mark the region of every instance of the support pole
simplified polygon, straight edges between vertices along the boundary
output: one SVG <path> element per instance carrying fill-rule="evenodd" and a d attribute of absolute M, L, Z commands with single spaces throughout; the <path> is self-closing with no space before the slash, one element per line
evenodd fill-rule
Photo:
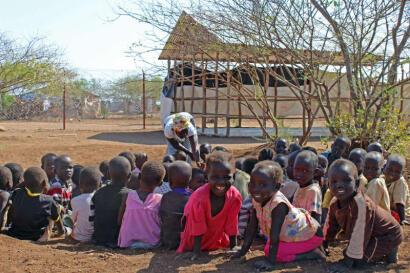
<path fill-rule="evenodd" d="M 146 129 L 146 96 L 145 79 L 145 74 L 144 70 L 142 70 L 143 78 L 143 86 L 142 84 L 143 94 L 142 102 L 143 110 L 143 129 Z"/>
<path fill-rule="evenodd" d="M 63 88 L 63 130 L 67 129 L 66 128 L 66 73 L 65 68 L 62 68 L 63 72 L 64 83 Z"/>

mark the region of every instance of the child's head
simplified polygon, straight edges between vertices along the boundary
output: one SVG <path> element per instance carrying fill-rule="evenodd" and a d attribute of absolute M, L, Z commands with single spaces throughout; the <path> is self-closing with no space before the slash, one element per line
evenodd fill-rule
<path fill-rule="evenodd" d="M 165 175 L 163 179 L 164 182 L 168 182 L 168 170 L 169 166 L 173 163 L 165 162 L 167 163 L 162 163 L 163 167 L 164 165 L 165 171 Z"/>
<path fill-rule="evenodd" d="M 280 154 L 276 155 L 273 159 L 273 161 L 278 163 L 281 167 L 283 170 L 284 175 L 286 174 L 286 170 L 288 165 L 288 156 L 287 156 L 283 154 Z"/>
<path fill-rule="evenodd" d="M 299 153 L 296 157 L 293 168 L 293 172 L 294 180 L 300 184 L 302 186 L 310 182 L 314 179 L 314 175 L 316 170 L 318 166 L 318 156 L 313 153 L 313 152 L 306 150 L 304 150 Z"/>
<path fill-rule="evenodd" d="M 211 145 L 208 143 L 204 143 L 200 145 L 200 156 L 203 161 L 206 161 L 206 156 L 207 156 L 211 153 L 212 149 Z"/>
<path fill-rule="evenodd" d="M 43 156 L 41 159 L 41 167 L 46 173 L 49 179 L 50 179 L 54 178 L 55 174 L 55 159 L 57 158 L 56 154 L 52 153 L 48 153 L 44 155 Z"/>
<path fill-rule="evenodd" d="M 81 193 L 91 193 L 95 191 L 100 187 L 101 183 L 100 181 L 101 177 L 101 172 L 95 167 L 86 167 L 81 169 L 79 176 L 79 185 Z"/>
<path fill-rule="evenodd" d="M 113 184 L 121 185 L 123 186 L 127 185 L 129 179 L 131 174 L 131 165 L 129 161 L 126 157 L 121 156 L 117 156 L 110 160 L 109 165 L 109 172 L 111 177 L 112 183 Z"/>
<path fill-rule="evenodd" d="M 293 172 L 293 168 L 296 157 L 301 151 L 302 150 L 298 150 L 293 152 L 288 156 L 288 163 L 287 167 L 286 172 L 289 178 L 293 180 L 294 179 Z"/>
<path fill-rule="evenodd" d="M 14 188 L 23 181 L 23 176 L 24 172 L 23 168 L 20 164 L 16 163 L 9 163 L 5 164 L 5 167 L 9 168 L 12 174 L 13 184 L 13 188 Z"/>
<path fill-rule="evenodd" d="M 232 155 L 228 153 L 220 151 L 217 151 L 210 154 L 207 158 L 205 172 L 210 188 L 212 194 L 218 197 L 223 197 L 232 185 L 233 181 L 234 164 Z"/>
<path fill-rule="evenodd" d="M 81 165 L 74 165 L 73 168 L 72 182 L 77 186 L 79 186 L 80 178 L 80 172 L 85 168 Z"/>
<path fill-rule="evenodd" d="M 328 161 L 326 157 L 322 155 L 319 155 L 318 158 L 318 166 L 315 172 L 314 178 L 316 179 L 314 180 L 320 181 L 320 180 L 326 173 L 328 166 Z"/>
<path fill-rule="evenodd" d="M 352 197 L 359 187 L 360 181 L 358 177 L 358 173 L 355 165 L 351 161 L 343 159 L 340 159 L 333 162 L 329 169 L 328 174 L 329 187 L 331 192 L 338 200 L 343 201 L 347 200 Z"/>
<path fill-rule="evenodd" d="M 374 142 L 370 144 L 369 144 L 367 148 L 367 152 L 373 152 L 373 151 L 381 153 L 383 156 L 383 146 L 378 142 Z"/>
<path fill-rule="evenodd" d="M 293 144 L 290 144 L 288 152 L 289 154 L 294 152 L 297 151 L 301 150 L 301 146 L 300 145 L 296 143 L 291 143 Z"/>
<path fill-rule="evenodd" d="M 288 147 L 288 143 L 286 139 L 282 138 L 278 138 L 275 142 L 274 150 L 276 154 L 286 154 L 287 152 Z"/>
<path fill-rule="evenodd" d="M 0 169 L 0 190 L 10 191 L 13 187 L 13 182 L 12 173 L 9 168 L 1 166 Z"/>
<path fill-rule="evenodd" d="M 263 161 L 256 164 L 251 174 L 250 182 L 248 186 L 249 191 L 255 201 L 262 204 L 262 205 L 266 204 L 279 189 L 283 181 L 283 173 L 282 169 L 278 163 L 270 161 Z"/>
<path fill-rule="evenodd" d="M 73 173 L 73 167 L 72 160 L 69 156 L 65 155 L 59 155 L 55 160 L 55 172 L 61 181 L 67 181 L 71 180 Z"/>
<path fill-rule="evenodd" d="M 147 190 L 154 190 L 156 187 L 161 185 L 166 172 L 164 167 L 161 163 L 154 161 L 147 161 L 142 167 L 142 169 L 140 175 L 140 187 Z"/>
<path fill-rule="evenodd" d="M 384 169 L 385 180 L 390 183 L 395 181 L 399 179 L 402 175 L 406 164 L 406 160 L 405 159 L 402 155 L 398 154 L 391 154 L 388 158 L 387 163 Z"/>
<path fill-rule="evenodd" d="M 301 150 L 307 150 L 312 152 L 317 155 L 317 151 L 314 147 L 308 146 L 303 147 Z"/>
<path fill-rule="evenodd" d="M 261 150 L 258 156 L 258 161 L 271 160 L 272 160 L 273 156 L 273 151 L 271 149 L 265 148 L 266 149 Z"/>
<path fill-rule="evenodd" d="M 164 156 L 164 157 L 162 161 L 164 163 L 171 163 L 175 161 L 176 160 L 174 156 L 172 155 L 168 155 Z"/>
<path fill-rule="evenodd" d="M 135 162 L 135 158 L 134 154 L 133 154 L 130 152 L 122 152 L 117 156 L 122 156 L 126 158 L 127 158 L 128 162 L 129 161 L 131 168 L 132 172 L 136 167 Z"/>
<path fill-rule="evenodd" d="M 245 158 L 238 158 L 235 162 L 235 167 L 236 169 L 243 170 L 243 164 L 245 160 Z"/>
<path fill-rule="evenodd" d="M 255 158 L 246 158 L 244 162 L 243 163 L 243 171 L 249 174 L 250 175 L 254 167 L 258 162 L 259 161 Z"/>
<path fill-rule="evenodd" d="M 171 188 L 171 189 L 178 188 L 187 188 L 192 176 L 192 167 L 187 162 L 181 161 L 176 161 L 169 166 L 168 171 L 168 181 Z"/>
<path fill-rule="evenodd" d="M 228 152 L 228 151 L 225 147 L 221 146 L 217 146 L 213 148 L 212 151 L 213 152 L 217 151 Z"/>
<path fill-rule="evenodd" d="M 349 157 L 348 159 L 355 164 L 356 167 L 359 174 L 361 174 L 363 171 L 365 160 L 366 155 L 367 153 L 364 149 L 360 148 L 355 148 L 350 152 Z"/>
<path fill-rule="evenodd" d="M 24 185 L 33 193 L 45 193 L 48 191 L 49 187 L 47 175 L 43 169 L 36 167 L 30 167 L 25 171 L 23 175 L 24 179 Z"/>
<path fill-rule="evenodd" d="M 109 167 L 109 162 L 107 161 L 102 161 L 99 166 L 99 169 L 102 175 L 106 181 L 112 179 L 110 178 Z"/>
<path fill-rule="evenodd" d="M 192 175 L 191 179 L 189 183 L 189 188 L 194 191 L 201 187 L 202 186 L 206 183 L 205 174 L 203 170 L 198 168 L 192 168 Z"/>
<path fill-rule="evenodd" d="M 179 150 L 178 151 L 173 154 L 175 155 L 173 155 L 176 161 L 184 161 L 186 162 L 188 158 L 187 154 L 183 151 Z"/>
<path fill-rule="evenodd" d="M 351 144 L 351 140 L 348 137 L 344 136 L 338 136 L 335 140 L 333 144 L 331 146 L 331 153 L 334 157 L 335 158 L 339 158 L 346 154 L 347 153 L 349 149 Z"/>
<path fill-rule="evenodd" d="M 381 175 L 383 166 L 384 164 L 384 159 L 382 154 L 378 152 L 370 152 L 366 154 L 363 172 L 363 174 L 366 178 L 369 182 L 370 181 L 375 178 L 377 178 Z"/>
<path fill-rule="evenodd" d="M 126 186 L 130 189 L 132 190 L 136 190 L 140 188 L 140 177 L 139 173 L 133 172 L 132 172 L 129 180 Z"/>
<path fill-rule="evenodd" d="M 142 152 L 138 152 L 134 154 L 135 158 L 135 163 L 137 168 L 141 170 L 142 167 L 145 162 L 148 161 L 148 157 L 146 153 Z"/>

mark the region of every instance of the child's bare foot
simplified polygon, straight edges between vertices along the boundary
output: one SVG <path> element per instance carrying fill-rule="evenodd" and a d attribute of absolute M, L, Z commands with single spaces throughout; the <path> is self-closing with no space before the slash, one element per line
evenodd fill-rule
<path fill-rule="evenodd" d="M 315 249 L 314 248 L 313 253 L 314 253 L 318 255 L 321 259 L 326 259 L 326 255 L 324 251 L 321 247 L 319 247 Z"/>

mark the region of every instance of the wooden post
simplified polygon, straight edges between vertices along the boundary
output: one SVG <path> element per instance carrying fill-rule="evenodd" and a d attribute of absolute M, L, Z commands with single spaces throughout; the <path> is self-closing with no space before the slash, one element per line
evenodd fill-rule
<path fill-rule="evenodd" d="M 146 96 L 145 79 L 145 74 L 144 70 L 142 70 L 143 78 L 143 95 L 142 100 L 143 116 L 143 129 L 146 129 Z"/>
<path fill-rule="evenodd" d="M 178 79 L 176 68 L 177 66 L 177 62 L 178 61 L 174 60 L 174 74 L 175 78 L 174 93 L 173 102 L 174 100 L 174 112 L 177 113 L 178 111 L 177 97 L 177 93 Z"/>
<path fill-rule="evenodd" d="M 303 109 L 302 116 L 302 134 L 304 138 L 306 134 L 306 111 L 305 107 L 302 102 L 301 104 Z M 303 88 L 305 92 L 306 90 L 307 81 L 305 78 L 304 80 L 304 84 Z M 309 81 L 309 93 L 311 92 L 311 88 L 310 83 Z"/>
<path fill-rule="evenodd" d="M 269 71 L 266 67 L 265 70 L 265 74 L 264 91 L 264 99 L 266 103 L 266 106 L 264 103 L 263 110 L 263 125 L 266 129 L 266 116 L 268 107 L 268 103 L 267 96 L 269 85 Z"/>
<path fill-rule="evenodd" d="M 278 82 L 277 78 L 276 80 L 275 78 L 274 91 L 274 117 L 277 118 L 277 106 L 278 92 L 277 88 Z M 276 74 L 277 71 L 276 64 L 274 64 L 274 73 Z"/>
<path fill-rule="evenodd" d="M 238 121 L 238 125 L 240 129 L 242 126 L 242 119 L 241 102 L 241 94 L 242 93 L 238 92 L 238 117 L 239 115 Z M 242 88 L 243 84 L 241 71 L 239 68 L 238 72 L 239 70 L 239 77 L 241 84 L 240 88 Z"/>
<path fill-rule="evenodd" d="M 219 82 L 219 75 L 218 71 L 219 59 L 219 54 L 218 52 L 216 56 L 215 71 L 215 91 L 216 97 L 215 106 L 215 110 L 214 129 L 214 134 L 217 135 L 218 133 L 218 119 L 219 101 L 219 86 L 218 88 Z"/>
<path fill-rule="evenodd" d="M 338 75 L 337 92 L 337 101 L 335 109 L 336 107 L 336 114 L 339 115 L 340 115 L 341 111 L 341 79 L 340 75 L 341 77 L 341 73 L 342 72 L 338 71 Z"/>
<path fill-rule="evenodd" d="M 400 100 L 401 98 L 400 102 L 399 113 L 402 114 L 404 101 L 405 100 L 404 95 L 404 86 L 403 83 L 400 87 Z M 402 80 L 401 78 L 402 82 L 404 80 L 404 76 L 405 72 L 404 73 L 403 63 L 401 66 L 402 76 Z"/>
<path fill-rule="evenodd" d="M 195 70 L 194 66 L 195 64 L 194 59 L 195 61 L 194 57 L 193 60 L 191 64 L 191 77 L 192 91 L 191 98 L 190 111 L 191 115 L 193 113 L 194 105 L 195 89 Z"/>
<path fill-rule="evenodd" d="M 185 63 L 184 57 L 184 53 L 182 56 L 181 73 L 182 80 L 181 83 L 181 96 L 182 106 L 181 108 L 182 112 L 185 112 L 185 102 L 184 85 L 185 81 L 184 66 L 184 61 Z"/>
<path fill-rule="evenodd" d="M 203 92 L 202 97 L 203 95 L 202 106 L 202 133 L 206 132 L 205 131 L 206 125 L 206 73 L 204 68 L 204 64 L 203 53 L 201 55 L 201 64 L 202 84 Z"/>
<path fill-rule="evenodd" d="M 226 120 L 226 137 L 229 137 L 230 133 L 230 103 L 231 99 L 230 90 L 231 75 L 230 66 L 230 57 L 228 58 L 227 69 L 227 99 Z"/>

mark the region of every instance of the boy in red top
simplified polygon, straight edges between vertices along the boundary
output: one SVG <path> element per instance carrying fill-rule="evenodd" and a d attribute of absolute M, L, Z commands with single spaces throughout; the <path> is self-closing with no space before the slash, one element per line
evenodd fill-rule
<path fill-rule="evenodd" d="M 55 171 L 56 175 L 54 179 L 50 183 L 50 188 L 47 193 L 47 195 L 50 195 L 62 205 L 65 211 L 69 210 L 68 209 L 73 188 L 72 184 L 73 184 L 71 179 L 73 174 L 73 165 L 72 161 L 70 157 L 66 155 L 59 155 L 55 160 Z"/>

